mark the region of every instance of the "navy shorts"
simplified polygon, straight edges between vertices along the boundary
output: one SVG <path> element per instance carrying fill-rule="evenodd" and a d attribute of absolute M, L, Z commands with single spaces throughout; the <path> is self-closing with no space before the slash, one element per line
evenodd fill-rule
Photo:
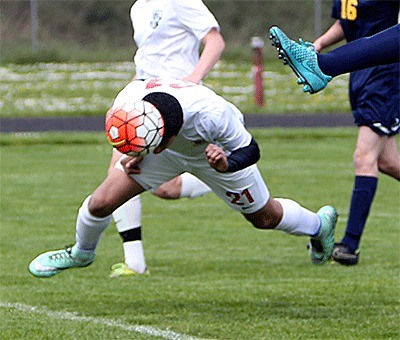
<path fill-rule="evenodd" d="M 351 106 L 355 124 L 358 126 L 368 126 L 380 136 L 390 136 L 400 133 L 400 64 L 393 64 L 380 66 L 354 72 L 350 74 L 350 82 L 349 93 Z"/>

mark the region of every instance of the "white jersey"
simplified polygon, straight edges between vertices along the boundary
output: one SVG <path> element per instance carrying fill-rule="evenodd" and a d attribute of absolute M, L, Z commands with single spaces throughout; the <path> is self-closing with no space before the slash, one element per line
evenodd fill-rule
<path fill-rule="evenodd" d="M 219 29 L 219 25 L 215 18 L 201 0 L 137 0 L 131 8 L 130 14 L 134 33 L 133 37 L 138 49 L 134 57 L 134 61 L 136 68 L 136 75 L 138 79 L 159 78 L 170 77 L 181 79 L 190 74 L 193 70 L 198 61 L 201 41 L 212 28 Z"/>
<path fill-rule="evenodd" d="M 210 166 L 205 155 L 205 148 L 210 143 L 222 146 L 227 153 L 231 152 L 249 145 L 253 136 L 244 128 L 242 115 L 236 107 L 206 87 L 181 80 L 172 80 L 151 79 L 144 81 L 137 80 L 128 84 L 117 96 L 113 104 L 113 109 L 122 108 L 129 110 L 133 103 L 140 100 L 149 93 L 156 92 L 165 92 L 175 97 L 180 103 L 183 113 L 183 124 L 178 134 L 167 149 L 158 154 L 151 153 L 145 156 L 139 164 L 140 173 L 129 175 L 146 190 L 154 190 L 164 183 L 185 172 L 189 172 L 201 180 L 211 188 L 213 192 L 233 209 L 245 213 L 252 213 L 262 208 L 267 202 L 269 198 L 269 192 L 260 174 L 256 164 L 235 172 L 223 173 L 218 172 Z M 115 166 L 123 171 L 120 160 Z"/>
<path fill-rule="evenodd" d="M 243 117 L 240 111 L 236 107 L 208 88 L 204 86 L 180 80 L 149 79 L 145 81 L 136 80 L 130 83 L 118 94 L 113 104 L 113 108 L 129 107 L 132 103 L 140 100 L 149 93 L 156 92 L 165 92 L 175 97 L 181 105 L 183 112 L 183 125 L 178 135 L 169 147 L 169 149 L 187 156 L 195 157 L 200 155 L 204 158 L 204 150 L 207 145 L 211 143 L 220 145 L 228 153 L 238 149 L 249 145 L 252 137 L 248 131 L 243 127 Z"/>

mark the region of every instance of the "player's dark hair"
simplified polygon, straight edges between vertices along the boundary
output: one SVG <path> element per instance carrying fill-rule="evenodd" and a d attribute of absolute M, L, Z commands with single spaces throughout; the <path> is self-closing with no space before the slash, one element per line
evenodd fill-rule
<path fill-rule="evenodd" d="M 164 134 L 161 144 L 167 139 L 172 136 L 176 136 L 182 126 L 183 122 L 183 113 L 182 108 L 177 99 L 171 95 L 163 92 L 154 92 L 145 96 L 142 100 L 149 102 L 155 106 L 160 112 L 163 118 L 164 122 Z"/>

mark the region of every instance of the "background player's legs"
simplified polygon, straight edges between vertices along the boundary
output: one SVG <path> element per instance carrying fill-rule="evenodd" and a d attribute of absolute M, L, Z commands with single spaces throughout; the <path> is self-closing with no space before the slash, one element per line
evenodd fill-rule
<path fill-rule="evenodd" d="M 123 241 L 123 248 L 126 266 L 122 263 L 114 265 L 111 275 L 113 277 L 136 274 L 135 273 L 141 274 L 145 273 L 147 268 L 145 260 L 142 238 L 141 221 L 141 206 L 140 195 L 130 200 L 120 207 L 112 214 L 118 231 Z M 158 197 L 166 199 L 176 199 L 184 197 L 193 198 L 198 197 L 211 192 L 211 189 L 204 183 L 189 173 L 184 173 L 161 185 L 154 193 Z"/>
<path fill-rule="evenodd" d="M 378 180 L 378 160 L 381 154 L 385 154 L 385 147 L 389 137 L 379 135 L 366 126 L 361 126 L 359 130 L 356 149 L 354 153 L 354 159 L 355 177 L 353 191 L 351 200 L 347 225 L 345 233 L 341 243 L 348 248 L 349 253 L 354 255 L 358 248 L 374 197 L 377 188 Z M 358 261 L 358 257 L 354 256 L 353 261 L 344 264 L 356 264 Z"/>
<path fill-rule="evenodd" d="M 140 196 L 136 196 L 115 210 L 112 215 L 118 232 L 123 242 L 123 248 L 125 260 L 125 264 L 120 262 L 112 267 L 117 269 L 113 271 L 112 276 L 118 276 L 122 273 L 127 273 L 131 275 L 136 273 L 141 274 L 146 271 L 146 265 L 142 241 L 141 220 L 141 203 Z M 113 170 L 116 162 L 119 160 L 122 154 L 113 149 L 113 152 L 108 172 Z"/>
<path fill-rule="evenodd" d="M 142 241 L 141 228 L 141 204 L 140 195 L 133 198 L 113 212 L 113 216 L 118 232 L 122 239 L 125 262 L 129 269 L 137 273 L 142 274 L 146 271 L 146 265 Z"/>

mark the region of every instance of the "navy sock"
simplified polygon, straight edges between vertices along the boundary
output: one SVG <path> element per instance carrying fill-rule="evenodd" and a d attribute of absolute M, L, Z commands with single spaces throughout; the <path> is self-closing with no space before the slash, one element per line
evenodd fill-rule
<path fill-rule="evenodd" d="M 357 251 L 363 231 L 377 187 L 378 180 L 376 177 L 362 176 L 356 176 L 350 205 L 350 209 L 346 231 L 342 243 L 346 244 L 352 252 Z"/>
<path fill-rule="evenodd" d="M 400 59 L 400 25 L 396 25 L 377 34 L 371 37 L 361 38 L 339 47 L 327 53 L 317 54 L 319 67 L 323 73 L 334 77 L 338 75 L 361 69 L 384 64 L 398 63 Z"/>

